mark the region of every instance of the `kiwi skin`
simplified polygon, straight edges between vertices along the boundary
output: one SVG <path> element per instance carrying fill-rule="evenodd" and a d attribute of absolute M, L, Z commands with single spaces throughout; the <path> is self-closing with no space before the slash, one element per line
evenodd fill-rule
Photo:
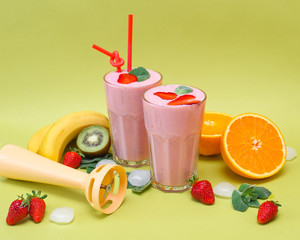
<path fill-rule="evenodd" d="M 109 139 L 106 145 L 100 150 L 96 152 L 89 152 L 83 151 L 78 145 L 76 140 L 76 142 L 77 148 L 81 150 L 80 151 L 86 156 L 84 157 L 90 158 L 94 158 L 100 156 L 102 156 L 108 153 L 109 150 L 111 145 L 111 138 L 109 129 L 105 127 L 107 130 L 109 134 Z"/>

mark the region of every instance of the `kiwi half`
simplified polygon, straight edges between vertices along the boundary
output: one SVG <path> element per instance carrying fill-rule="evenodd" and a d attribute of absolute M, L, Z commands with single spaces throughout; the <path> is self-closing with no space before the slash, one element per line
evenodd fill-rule
<path fill-rule="evenodd" d="M 105 127 L 98 125 L 94 125 L 86 128 L 81 131 L 77 138 L 76 143 L 78 148 L 88 157 L 92 157 L 99 156 L 103 155 L 107 153 L 110 147 L 111 142 L 110 140 L 110 136 L 108 131 Z"/>

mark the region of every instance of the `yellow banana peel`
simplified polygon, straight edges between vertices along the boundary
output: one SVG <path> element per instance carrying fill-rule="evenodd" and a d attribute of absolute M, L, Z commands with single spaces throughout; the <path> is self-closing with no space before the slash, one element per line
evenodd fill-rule
<path fill-rule="evenodd" d="M 64 150 L 69 142 L 78 136 L 79 133 L 85 128 L 92 125 L 100 125 L 105 127 L 109 130 L 109 123 L 108 118 L 104 115 L 100 113 L 93 111 L 81 111 L 77 112 L 74 112 L 63 117 L 56 122 L 51 126 L 42 140 L 40 144 L 39 149 L 37 153 L 47 158 L 57 162 L 60 162 Z"/>
<path fill-rule="evenodd" d="M 28 143 L 27 148 L 28 150 L 33 152 L 36 153 L 39 151 L 40 145 L 43 139 L 46 135 L 48 131 L 53 125 L 53 123 L 42 128 L 35 133 L 30 139 Z"/>

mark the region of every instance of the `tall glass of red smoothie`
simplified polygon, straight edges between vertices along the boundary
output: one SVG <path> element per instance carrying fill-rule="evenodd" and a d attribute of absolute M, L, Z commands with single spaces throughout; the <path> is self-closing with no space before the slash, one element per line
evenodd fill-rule
<path fill-rule="evenodd" d="M 134 81 L 129 83 L 125 81 L 120 81 L 120 75 L 124 73 L 126 78 L 127 71 L 118 72 L 116 71 L 107 73 L 104 78 L 107 105 L 110 123 L 110 127 L 112 139 L 112 147 L 114 159 L 119 163 L 124 166 L 138 167 L 147 164 L 149 158 L 147 133 L 145 127 L 142 100 L 144 92 L 149 89 L 156 86 L 161 85 L 162 77 L 160 73 L 147 69 L 150 75 L 148 79 L 141 81 Z"/>
<path fill-rule="evenodd" d="M 193 87 L 174 85 L 162 85 L 150 89 L 144 94 L 143 101 L 145 124 L 147 130 L 149 143 L 150 155 L 150 162 L 152 178 L 152 185 L 161 190 L 171 192 L 178 192 L 187 190 L 190 186 L 187 181 L 194 175 L 197 175 L 198 149 L 198 143 L 202 127 L 206 96 L 202 90 Z"/>

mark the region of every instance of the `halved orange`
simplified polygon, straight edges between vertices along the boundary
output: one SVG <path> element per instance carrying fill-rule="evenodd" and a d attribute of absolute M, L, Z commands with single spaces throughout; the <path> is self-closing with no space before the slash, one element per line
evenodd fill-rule
<path fill-rule="evenodd" d="M 221 144 L 221 151 L 223 159 L 232 171 L 244 177 L 254 179 L 260 179 L 269 177 L 281 170 L 285 163 L 286 159 L 286 147 L 284 139 L 278 128 L 272 121 L 265 117 L 258 114 L 250 113 L 246 113 L 237 116 L 229 123 L 222 137 Z"/>
<path fill-rule="evenodd" d="M 228 114 L 217 112 L 205 112 L 204 117 L 202 129 L 202 132 L 199 143 L 199 152 L 201 155 L 208 156 L 213 155 L 220 154 L 220 147 L 221 137 L 226 128 L 229 123 L 233 118 L 234 117 Z"/>

